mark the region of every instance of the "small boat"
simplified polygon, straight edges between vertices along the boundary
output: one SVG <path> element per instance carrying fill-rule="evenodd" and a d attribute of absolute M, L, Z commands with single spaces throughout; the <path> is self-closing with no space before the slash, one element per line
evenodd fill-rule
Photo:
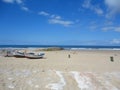
<path fill-rule="evenodd" d="M 24 52 L 22 52 L 16 51 L 18 52 L 14 52 L 13 56 L 19 58 L 24 58 L 25 56 Z"/>
<path fill-rule="evenodd" d="M 42 57 L 46 54 L 42 53 L 37 54 L 33 53 L 28 53 L 24 56 L 27 58 L 32 59 L 37 59 L 44 58 Z"/>

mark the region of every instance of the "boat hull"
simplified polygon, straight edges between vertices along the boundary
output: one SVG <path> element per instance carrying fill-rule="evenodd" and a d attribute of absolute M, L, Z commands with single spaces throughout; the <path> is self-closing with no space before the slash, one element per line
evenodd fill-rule
<path fill-rule="evenodd" d="M 25 56 L 26 58 L 33 59 L 40 59 L 44 57 L 40 56 L 41 57 L 33 56 Z"/>
<path fill-rule="evenodd" d="M 14 55 L 14 57 L 19 58 L 25 58 L 25 56 L 23 55 Z"/>

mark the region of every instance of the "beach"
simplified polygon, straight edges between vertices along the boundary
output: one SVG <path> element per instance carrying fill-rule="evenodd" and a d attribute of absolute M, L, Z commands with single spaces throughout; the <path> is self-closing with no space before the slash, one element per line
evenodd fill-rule
<path fill-rule="evenodd" d="M 3 90 L 120 90 L 120 50 L 61 50 L 59 51 L 39 51 L 44 53 L 46 53 L 45 54 L 44 58 L 40 59 L 30 59 L 24 58 L 6 57 L 0 56 L 0 89 Z M 112 62 L 110 57 L 114 57 Z"/>

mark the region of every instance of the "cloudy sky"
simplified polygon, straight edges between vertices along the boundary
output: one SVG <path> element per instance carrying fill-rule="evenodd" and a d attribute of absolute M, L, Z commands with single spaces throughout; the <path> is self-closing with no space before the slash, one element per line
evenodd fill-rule
<path fill-rule="evenodd" d="M 0 44 L 27 44 L 58 45 L 120 45 L 120 0 L 0 0 Z"/>

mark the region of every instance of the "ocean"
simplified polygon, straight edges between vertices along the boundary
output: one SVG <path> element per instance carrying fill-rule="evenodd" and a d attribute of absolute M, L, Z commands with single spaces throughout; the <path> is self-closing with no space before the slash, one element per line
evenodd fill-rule
<path fill-rule="evenodd" d="M 66 49 L 77 50 L 81 49 L 79 50 L 83 49 L 82 50 L 86 49 L 93 50 L 91 49 L 96 49 L 103 50 L 101 49 L 106 50 L 120 50 L 120 46 L 102 46 L 88 45 L 0 45 L 0 48 L 45 48 L 56 47 L 60 47 Z"/>

